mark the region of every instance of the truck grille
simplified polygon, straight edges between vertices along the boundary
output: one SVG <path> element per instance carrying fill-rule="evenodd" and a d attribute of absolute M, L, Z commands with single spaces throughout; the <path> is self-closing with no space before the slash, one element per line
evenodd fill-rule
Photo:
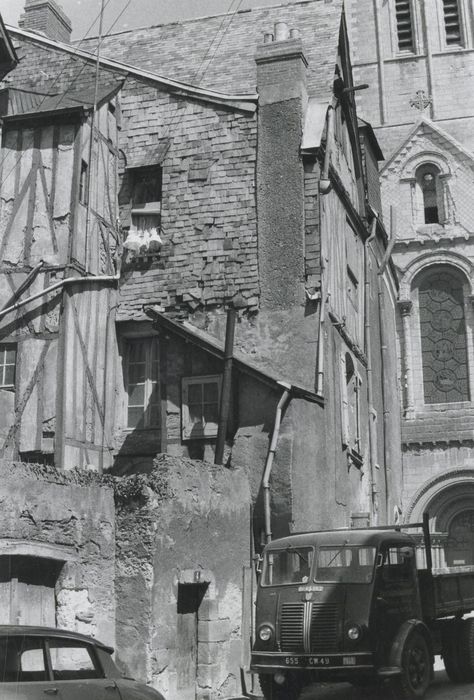
<path fill-rule="evenodd" d="M 282 651 L 304 652 L 304 631 L 305 603 L 285 603 L 281 605 L 280 614 L 280 646 Z"/>
<path fill-rule="evenodd" d="M 335 605 L 320 603 L 312 603 L 310 642 L 311 647 L 310 651 L 320 653 L 337 651 L 337 633 L 338 629 L 337 620 L 337 609 Z"/>
<path fill-rule="evenodd" d="M 280 650 L 286 652 L 327 653 L 337 651 L 338 624 L 337 615 L 337 607 L 331 604 L 312 602 L 303 602 L 299 603 L 282 603 L 280 610 Z"/>

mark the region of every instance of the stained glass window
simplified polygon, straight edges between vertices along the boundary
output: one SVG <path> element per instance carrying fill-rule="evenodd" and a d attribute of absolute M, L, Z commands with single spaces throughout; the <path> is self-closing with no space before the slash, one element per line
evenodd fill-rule
<path fill-rule="evenodd" d="M 464 294 L 461 280 L 446 267 L 440 267 L 428 274 L 419 285 L 419 304 L 424 392 L 424 399 L 427 404 L 465 401 L 469 401 L 466 330 L 464 312 Z"/>

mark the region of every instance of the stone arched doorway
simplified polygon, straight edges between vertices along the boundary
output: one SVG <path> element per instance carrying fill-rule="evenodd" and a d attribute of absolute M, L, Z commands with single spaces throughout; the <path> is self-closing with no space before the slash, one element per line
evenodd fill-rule
<path fill-rule="evenodd" d="M 430 529 L 433 534 L 434 556 L 433 560 L 434 566 L 455 566 L 474 565 L 474 468 L 464 468 L 450 471 L 436 476 L 425 484 L 415 495 L 405 513 L 405 522 L 421 522 L 424 512 L 428 512 L 430 517 Z"/>

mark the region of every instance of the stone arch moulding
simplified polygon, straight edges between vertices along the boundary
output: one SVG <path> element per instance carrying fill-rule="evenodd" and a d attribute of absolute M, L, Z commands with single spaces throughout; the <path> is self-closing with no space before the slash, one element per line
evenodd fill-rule
<path fill-rule="evenodd" d="M 400 180 L 414 180 L 416 176 L 416 172 L 419 167 L 423 165 L 432 165 L 438 168 L 441 176 L 452 176 L 452 169 L 446 156 L 436 151 L 420 151 L 407 159 L 400 174 Z"/>
<path fill-rule="evenodd" d="M 65 562 L 68 561 L 77 561 L 79 556 L 75 548 L 71 546 L 54 544 L 40 541 L 24 540 L 5 538 L 0 538 L 0 555 L 4 556 L 8 555 L 12 556 L 17 555 L 48 559 Z"/>
<path fill-rule="evenodd" d="M 399 301 L 410 301 L 413 281 L 419 272 L 433 266 L 440 265 L 447 265 L 455 268 L 465 276 L 470 288 L 469 294 L 474 295 L 474 283 L 473 276 L 474 268 L 472 263 L 467 258 L 460 254 L 455 252 L 446 251 L 444 252 L 427 252 L 413 260 L 405 269 L 400 281 L 399 294 Z"/>
<path fill-rule="evenodd" d="M 403 521 L 406 523 L 422 521 L 423 513 L 428 510 L 434 529 L 441 530 L 447 529 L 452 518 L 461 511 L 474 508 L 474 467 L 465 467 L 450 470 L 434 476 L 419 488 L 412 498 L 405 511 Z"/>

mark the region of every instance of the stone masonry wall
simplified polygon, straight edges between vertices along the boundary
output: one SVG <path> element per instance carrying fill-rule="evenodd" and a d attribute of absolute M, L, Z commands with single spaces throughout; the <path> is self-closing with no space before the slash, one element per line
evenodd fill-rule
<path fill-rule="evenodd" d="M 113 491 L 110 486 L 104 486 L 96 475 L 88 472 L 59 471 L 52 468 L 0 461 L 0 532 L 1 554 L 18 551 L 14 547 L 25 546 L 31 556 L 50 558 L 55 546 L 64 552 L 65 561 L 56 584 L 56 621 L 58 626 L 97 636 L 100 640 L 113 645 L 115 641 L 115 601 L 114 597 L 115 521 Z"/>
<path fill-rule="evenodd" d="M 197 698 L 214 698 L 229 697 L 237 692 L 242 651 L 242 567 L 249 565 L 249 510 L 250 496 L 247 474 L 242 470 L 225 468 L 187 459 L 160 455 L 151 474 L 124 478 L 117 494 L 117 659 L 124 670 L 149 681 L 171 700 L 194 697 L 197 676 Z M 182 629 L 191 622 L 179 600 L 184 587 L 196 585 L 202 594 L 194 621 L 197 638 L 197 666 L 188 673 Z"/>

